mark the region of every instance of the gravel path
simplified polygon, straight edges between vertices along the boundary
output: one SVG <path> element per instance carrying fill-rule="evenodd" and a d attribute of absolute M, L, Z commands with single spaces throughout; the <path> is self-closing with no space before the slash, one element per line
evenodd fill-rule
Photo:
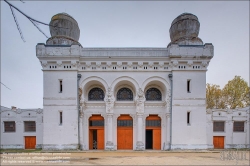
<path fill-rule="evenodd" d="M 215 151 L 211 152 L 175 152 L 153 151 L 144 151 L 140 152 L 132 151 L 89 151 L 87 152 L 65 152 L 43 153 L 5 153 L 1 154 L 1 164 L 4 165 L 69 165 L 249 165 L 249 151 L 240 151 L 239 150 L 237 154 L 236 151 L 226 152 Z M 236 157 L 238 158 L 236 161 Z"/>

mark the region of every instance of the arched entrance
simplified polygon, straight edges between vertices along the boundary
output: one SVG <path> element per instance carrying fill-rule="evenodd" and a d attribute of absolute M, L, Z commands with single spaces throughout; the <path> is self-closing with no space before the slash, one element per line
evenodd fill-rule
<path fill-rule="evenodd" d="M 146 126 L 145 141 L 146 149 L 161 150 L 161 120 L 159 116 L 157 115 L 149 115 L 146 119 Z"/>
<path fill-rule="evenodd" d="M 104 148 L 104 118 L 100 115 L 92 115 L 89 119 L 89 150 L 94 149 L 103 150 Z"/>
<path fill-rule="evenodd" d="M 131 116 L 127 115 L 122 115 L 118 117 L 117 122 L 117 149 L 133 149 L 133 120 Z"/>

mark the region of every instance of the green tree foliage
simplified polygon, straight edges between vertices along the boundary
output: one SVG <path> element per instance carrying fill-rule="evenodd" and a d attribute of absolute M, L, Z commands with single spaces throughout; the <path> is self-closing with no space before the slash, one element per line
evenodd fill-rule
<path fill-rule="evenodd" d="M 226 107 L 222 99 L 223 99 L 222 94 L 222 90 L 221 90 L 219 85 L 211 84 L 207 84 L 206 87 L 206 95 L 207 109 L 211 109 L 215 108 L 218 109 L 222 108 L 226 108 Z"/>
<path fill-rule="evenodd" d="M 234 79 L 230 80 L 224 87 L 222 90 L 219 85 L 209 84 L 207 84 L 206 89 L 206 95 L 207 109 L 223 109 L 228 108 L 232 109 L 245 107 L 250 105 L 250 88 L 245 80 L 239 76 L 235 76 Z"/>
<path fill-rule="evenodd" d="M 239 76 L 235 76 L 233 80 L 228 81 L 228 82 L 224 87 L 222 90 L 222 96 L 224 97 L 224 101 L 227 107 L 231 109 L 240 108 L 244 107 L 249 106 L 250 103 L 249 98 L 250 92 L 250 88 L 245 80 Z"/>

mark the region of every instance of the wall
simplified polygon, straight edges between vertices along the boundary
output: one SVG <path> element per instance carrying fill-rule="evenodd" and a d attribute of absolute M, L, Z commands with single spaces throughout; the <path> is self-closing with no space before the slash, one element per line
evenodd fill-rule
<path fill-rule="evenodd" d="M 42 148 L 43 140 L 42 136 L 43 134 L 43 110 L 41 109 L 1 109 L 0 113 L 1 117 L 1 146 L 2 149 L 24 149 L 25 147 L 25 136 L 36 136 L 36 148 Z M 34 132 L 25 132 L 24 129 L 24 121 L 35 121 L 36 125 L 36 131 Z M 4 129 L 4 122 L 8 122 L 6 121 L 15 121 L 16 132 L 5 132 Z"/>
<path fill-rule="evenodd" d="M 250 148 L 249 143 L 249 116 L 250 110 L 249 112 L 249 107 L 244 107 L 246 108 L 232 109 L 208 109 L 207 112 L 207 138 L 209 142 L 209 144 L 213 144 L 213 136 L 224 136 L 224 148 Z M 225 125 L 224 132 L 213 131 L 213 122 L 215 121 L 223 121 Z M 237 132 L 233 131 L 234 121 L 240 121 L 244 122 L 244 132 Z"/>
<path fill-rule="evenodd" d="M 44 126 L 43 139 L 44 143 L 43 145 L 43 149 L 76 149 L 78 146 L 78 122 L 77 99 L 77 72 L 72 70 L 68 71 L 43 71 L 44 83 Z M 59 80 L 62 80 L 63 87 L 60 93 L 60 87 Z M 60 112 L 62 112 L 62 124 L 60 124 Z"/>

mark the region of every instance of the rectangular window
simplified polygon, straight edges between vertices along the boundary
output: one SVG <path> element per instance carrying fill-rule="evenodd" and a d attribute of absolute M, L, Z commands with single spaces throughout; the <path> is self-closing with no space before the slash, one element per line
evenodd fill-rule
<path fill-rule="evenodd" d="M 187 112 L 187 124 L 190 125 L 190 112 Z"/>
<path fill-rule="evenodd" d="M 233 131 L 236 132 L 244 132 L 244 122 L 234 122 L 233 127 Z"/>
<path fill-rule="evenodd" d="M 14 121 L 10 121 L 8 122 L 4 122 L 4 131 L 7 132 L 15 132 L 15 122 Z"/>
<path fill-rule="evenodd" d="M 224 122 L 213 122 L 213 131 L 222 131 L 223 133 L 224 129 Z"/>
<path fill-rule="evenodd" d="M 160 127 L 161 125 L 161 120 L 146 120 L 146 126 L 147 126 L 150 127 L 148 126 L 155 127 Z"/>
<path fill-rule="evenodd" d="M 24 124 L 24 131 L 27 132 L 35 132 L 36 130 L 36 125 L 35 121 L 25 121 Z"/>
<path fill-rule="evenodd" d="M 59 86 L 60 90 L 59 88 L 59 93 L 62 93 L 63 88 L 62 81 L 63 80 L 59 80 Z"/>
<path fill-rule="evenodd" d="M 119 127 L 123 126 L 124 127 L 133 126 L 133 121 L 131 120 L 118 120 L 117 122 L 117 126 L 121 126 Z"/>
<path fill-rule="evenodd" d="M 60 116 L 60 119 L 59 124 L 62 125 L 62 112 L 59 112 Z"/>
<path fill-rule="evenodd" d="M 187 80 L 187 92 L 190 93 L 191 91 L 190 86 L 191 80 Z"/>
<path fill-rule="evenodd" d="M 104 126 L 104 120 L 92 120 L 90 121 L 89 122 L 89 126 Z"/>

